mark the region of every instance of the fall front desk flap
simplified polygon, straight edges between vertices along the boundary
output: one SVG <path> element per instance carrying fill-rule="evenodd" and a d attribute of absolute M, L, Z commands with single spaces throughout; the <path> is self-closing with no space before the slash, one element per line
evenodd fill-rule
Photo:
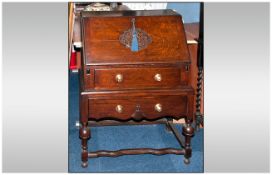
<path fill-rule="evenodd" d="M 152 63 L 177 62 L 190 62 L 189 52 L 186 43 L 186 39 L 181 17 L 179 14 L 171 10 L 153 10 L 149 11 L 141 10 L 136 11 L 95 11 L 91 12 L 83 11 L 81 15 L 83 47 L 83 53 L 85 64 L 89 65 L 108 64 L 123 64 Z"/>

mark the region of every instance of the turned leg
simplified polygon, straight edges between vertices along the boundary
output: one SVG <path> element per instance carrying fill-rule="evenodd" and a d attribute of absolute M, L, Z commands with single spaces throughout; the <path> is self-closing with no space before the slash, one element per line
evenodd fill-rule
<path fill-rule="evenodd" d="M 81 157 L 82 161 L 82 167 L 87 167 L 88 165 L 88 147 L 87 143 L 89 138 L 90 138 L 90 130 L 87 126 L 88 123 L 83 121 L 82 126 L 80 129 L 80 136 L 82 143 L 81 145 L 82 147 Z"/>
<path fill-rule="evenodd" d="M 183 127 L 183 134 L 185 137 L 185 147 L 184 162 L 185 164 L 189 164 L 190 162 L 190 158 L 192 154 L 191 142 L 191 138 L 194 134 L 194 128 L 192 126 L 192 120 L 190 119 L 186 119 L 186 122 Z"/>

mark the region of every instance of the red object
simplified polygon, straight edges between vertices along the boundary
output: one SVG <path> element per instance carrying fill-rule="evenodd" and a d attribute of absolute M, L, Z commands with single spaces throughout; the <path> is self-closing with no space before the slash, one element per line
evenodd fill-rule
<path fill-rule="evenodd" d="M 76 52 L 73 48 L 71 52 L 70 63 L 70 68 L 69 66 L 70 70 L 78 69 L 77 68 L 76 53 Z"/>

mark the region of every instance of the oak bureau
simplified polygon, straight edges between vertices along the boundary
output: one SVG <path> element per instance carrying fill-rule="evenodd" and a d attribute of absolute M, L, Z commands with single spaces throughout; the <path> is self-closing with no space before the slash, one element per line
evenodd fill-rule
<path fill-rule="evenodd" d="M 88 158 L 92 158 L 104 156 L 114 157 L 123 155 L 144 154 L 152 154 L 156 155 L 169 154 L 175 154 L 184 155 L 184 162 L 188 163 L 192 153 L 190 142 L 194 132 L 192 125 L 193 117 L 194 90 L 189 84 L 190 77 L 189 71 L 191 62 L 184 29 L 182 22 L 182 17 L 177 13 L 171 10 L 141 10 L 137 11 L 81 11 L 81 21 L 82 55 L 80 75 L 80 118 L 81 126 L 79 134 L 82 141 L 82 150 L 81 155 L 83 168 L 88 166 Z M 116 120 L 120 122 L 126 122 L 132 120 L 138 122 L 143 120 L 150 121 L 166 119 L 166 125 L 175 135 L 181 145 L 180 149 L 169 148 L 159 149 L 146 148 L 126 149 L 113 151 L 99 150 L 95 152 L 88 152 L 87 142 L 91 135 L 90 128 L 87 123 L 91 121 L 100 122 L 104 120 Z M 183 125 L 182 134 L 175 128 L 171 120 L 184 118 L 187 123 Z"/>

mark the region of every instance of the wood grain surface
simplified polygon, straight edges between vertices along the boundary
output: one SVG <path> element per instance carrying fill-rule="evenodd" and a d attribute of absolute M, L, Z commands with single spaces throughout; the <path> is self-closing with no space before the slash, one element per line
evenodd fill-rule
<path fill-rule="evenodd" d="M 84 52 L 85 60 L 87 65 L 116 64 L 128 64 L 132 63 L 137 64 L 149 62 L 149 63 L 164 62 L 190 62 L 189 52 L 187 47 L 184 29 L 183 28 L 180 22 L 181 18 L 180 16 L 152 16 L 148 17 L 138 16 L 136 17 L 117 17 L 83 18 L 82 25 L 84 26 L 82 35 L 84 38 Z M 124 32 L 132 28 L 132 24 L 131 22 L 132 18 L 135 18 L 135 27 L 144 31 L 152 38 L 152 42 L 144 49 L 137 52 L 131 52 L 131 50 L 123 45 L 119 40 L 120 35 Z"/>

